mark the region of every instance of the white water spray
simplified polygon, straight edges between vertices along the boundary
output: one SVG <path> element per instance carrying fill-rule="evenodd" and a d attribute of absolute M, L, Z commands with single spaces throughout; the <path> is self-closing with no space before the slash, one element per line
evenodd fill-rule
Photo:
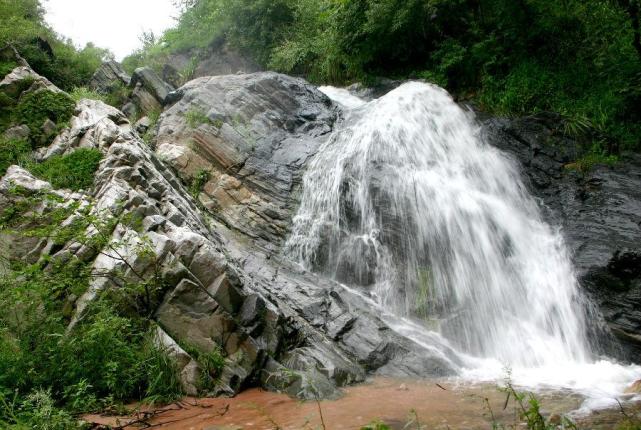
<path fill-rule="evenodd" d="M 550 369 L 561 365 L 576 368 L 593 364 L 586 336 L 585 305 L 562 237 L 542 220 L 540 211 L 523 184 L 515 164 L 501 152 L 481 141 L 473 115 L 462 110 L 440 87 L 416 82 L 406 84 L 368 104 L 343 90 L 327 87 L 321 88 L 347 111 L 345 121 L 319 151 L 304 176 L 303 198 L 284 252 L 304 265 L 369 293 L 379 306 L 398 317 L 420 319 L 433 331 L 440 333 L 465 356 L 472 356 L 492 369 L 498 363 L 517 369 Z M 398 330 L 415 333 L 416 327 L 399 324 Z M 484 373 L 476 369 L 469 375 Z"/>

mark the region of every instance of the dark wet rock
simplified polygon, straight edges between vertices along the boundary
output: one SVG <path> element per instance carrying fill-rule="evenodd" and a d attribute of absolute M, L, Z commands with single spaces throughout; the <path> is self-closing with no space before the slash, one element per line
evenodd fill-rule
<path fill-rule="evenodd" d="M 90 88 L 101 93 L 107 94 L 123 86 L 125 87 L 129 85 L 131 77 L 127 74 L 119 63 L 115 61 L 106 61 L 96 70 L 89 83 Z"/>
<path fill-rule="evenodd" d="M 350 85 L 347 89 L 350 93 L 365 100 L 370 101 L 381 97 L 408 81 L 406 80 L 394 80 L 386 78 L 378 78 L 375 82 L 368 85 L 365 85 L 361 83 L 357 83 Z"/>
<path fill-rule="evenodd" d="M 328 135 L 336 118 L 335 108 L 327 97 L 305 81 L 276 73 L 266 72 L 251 74 L 200 78 L 192 81 L 169 95 L 171 106 L 161 115 L 157 143 L 157 154 L 174 166 L 186 183 L 191 183 L 199 173 L 206 172 L 209 178 L 202 186 L 199 198 L 201 203 L 219 220 L 253 238 L 259 238 L 272 245 L 278 245 L 286 233 L 296 200 L 296 191 L 299 187 L 304 165 Z"/>
<path fill-rule="evenodd" d="M 593 297 L 610 329 L 623 347 L 624 356 L 638 362 L 641 355 L 641 247 L 641 155 L 627 153 L 620 156 L 620 162 L 613 166 L 597 165 L 585 172 L 577 171 L 576 160 L 585 154 L 585 150 L 575 141 L 564 136 L 559 121 L 552 115 L 511 120 L 505 119 L 489 119 L 483 122 L 484 130 L 490 143 L 508 152 L 519 162 L 535 196 L 539 198 L 547 209 L 545 216 L 554 224 L 561 226 L 569 247 L 582 284 Z"/>

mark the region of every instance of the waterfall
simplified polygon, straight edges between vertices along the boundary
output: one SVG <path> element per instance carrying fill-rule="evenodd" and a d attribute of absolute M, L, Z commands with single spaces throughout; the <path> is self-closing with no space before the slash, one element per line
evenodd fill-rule
<path fill-rule="evenodd" d="M 462 352 L 476 357 L 497 359 L 512 366 L 541 366 L 551 363 L 589 361 L 590 355 L 586 340 L 583 302 L 568 254 L 560 234 L 543 221 L 539 209 L 522 182 L 517 166 L 510 158 L 481 140 L 473 115 L 457 105 L 445 90 L 433 85 L 411 81 L 371 103 L 360 102 L 344 90 L 332 89 L 325 90 L 347 109 L 344 121 L 320 150 L 305 174 L 300 208 L 293 222 L 293 230 L 285 247 L 287 254 L 307 267 L 367 292 L 383 307 L 398 316 L 419 319 L 445 337 Z"/>

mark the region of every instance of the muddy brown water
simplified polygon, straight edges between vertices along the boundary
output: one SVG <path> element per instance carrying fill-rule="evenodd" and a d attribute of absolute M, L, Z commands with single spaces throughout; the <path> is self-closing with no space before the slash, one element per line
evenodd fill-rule
<path fill-rule="evenodd" d="M 395 429 L 456 429 L 461 430 L 492 429 L 492 422 L 500 423 L 510 428 L 524 428 L 519 422 L 515 403 L 511 402 L 506 407 L 506 394 L 493 385 L 485 384 L 463 384 L 445 380 L 424 380 L 418 381 L 378 378 L 361 385 L 345 388 L 343 398 L 318 402 L 301 402 L 282 394 L 267 392 L 260 389 L 250 389 L 233 398 L 210 398 L 200 399 L 186 398 L 182 402 L 162 408 L 167 410 L 147 421 L 155 428 L 166 430 L 254 430 L 265 429 L 298 430 L 302 429 L 357 430 L 377 419 Z M 545 414 L 562 415 L 579 407 L 582 401 L 581 397 L 573 393 L 551 392 L 537 395 Z M 576 419 L 581 429 L 613 429 L 625 418 L 620 410 L 609 410 Z M 87 416 L 87 421 L 115 426 L 124 424 L 128 418 Z M 629 415 L 638 414 L 638 406 L 627 406 Z M 124 428 L 129 429 L 141 428 L 132 425 Z"/>

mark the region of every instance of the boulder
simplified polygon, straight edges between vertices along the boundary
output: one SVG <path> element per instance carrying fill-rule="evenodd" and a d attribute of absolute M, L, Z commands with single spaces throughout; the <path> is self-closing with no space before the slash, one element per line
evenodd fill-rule
<path fill-rule="evenodd" d="M 131 78 L 129 85 L 132 90 L 131 98 L 134 104 L 138 107 L 139 111 L 146 114 L 153 111 L 160 112 L 165 104 L 167 96 L 174 88 L 170 85 L 162 80 L 150 67 L 143 67 L 135 70 Z"/>
<path fill-rule="evenodd" d="M 129 86 L 131 78 L 124 70 L 118 62 L 112 60 L 104 62 L 96 71 L 89 82 L 89 87 L 94 90 L 104 94 L 108 94 L 121 86 Z"/>
<path fill-rule="evenodd" d="M 635 382 L 625 390 L 625 393 L 628 394 L 641 394 L 641 380 L 639 380 Z"/>
<path fill-rule="evenodd" d="M 150 118 L 146 116 L 136 121 L 136 122 L 134 126 L 135 130 L 141 135 L 143 135 L 148 131 L 152 124 Z"/>
<path fill-rule="evenodd" d="M 19 125 L 10 128 L 6 130 L 3 134 L 3 138 L 10 140 L 26 140 L 29 136 L 31 131 L 27 125 Z"/>

